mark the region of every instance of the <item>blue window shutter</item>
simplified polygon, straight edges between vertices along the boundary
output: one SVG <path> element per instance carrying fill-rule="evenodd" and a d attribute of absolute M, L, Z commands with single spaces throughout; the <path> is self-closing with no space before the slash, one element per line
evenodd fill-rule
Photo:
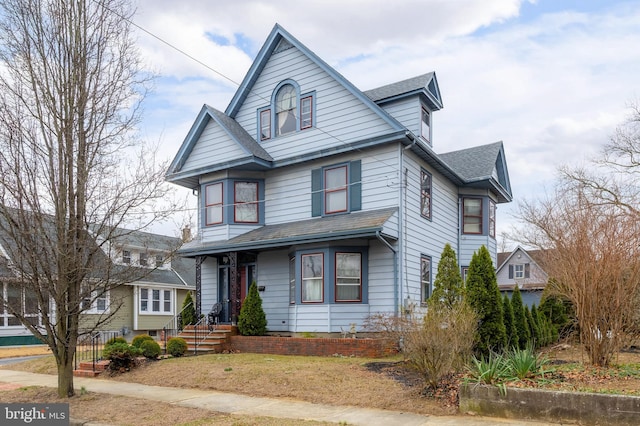
<path fill-rule="evenodd" d="M 323 198 L 322 185 L 322 169 L 313 169 L 311 178 L 312 204 L 312 217 L 322 216 L 322 202 Z"/>
<path fill-rule="evenodd" d="M 362 191 L 361 178 L 361 161 L 357 160 L 350 163 L 350 176 L 349 183 L 351 184 L 350 189 L 350 211 L 357 211 L 361 210 L 362 203 L 361 196 Z"/>
<path fill-rule="evenodd" d="M 509 267 L 509 279 L 513 279 L 514 277 L 514 266 L 512 265 L 508 265 Z"/>

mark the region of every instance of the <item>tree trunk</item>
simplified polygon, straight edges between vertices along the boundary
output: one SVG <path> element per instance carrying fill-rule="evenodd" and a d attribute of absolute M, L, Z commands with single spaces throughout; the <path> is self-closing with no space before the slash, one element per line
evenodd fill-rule
<path fill-rule="evenodd" d="M 58 396 L 61 398 L 73 397 L 75 394 L 73 376 L 74 365 L 73 364 L 74 361 L 72 351 L 67 348 L 61 348 L 57 357 L 58 381 Z"/>

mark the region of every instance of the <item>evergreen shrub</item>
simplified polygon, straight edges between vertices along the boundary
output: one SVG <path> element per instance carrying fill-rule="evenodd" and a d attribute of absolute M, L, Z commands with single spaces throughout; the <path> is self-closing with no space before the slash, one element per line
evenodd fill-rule
<path fill-rule="evenodd" d="M 137 348 L 141 348 L 142 343 L 145 341 L 150 341 L 148 340 L 154 341 L 153 337 L 152 337 L 147 334 L 142 334 L 134 337 L 131 344 L 133 346 Z"/>
<path fill-rule="evenodd" d="M 153 339 L 149 340 L 148 339 L 142 341 L 139 348 L 143 356 L 148 359 L 156 359 L 160 356 L 161 352 L 161 348 L 159 344 Z"/>
<path fill-rule="evenodd" d="M 170 355 L 174 357 L 178 357 L 183 356 L 186 352 L 188 348 L 187 342 L 183 338 L 177 337 L 173 337 L 168 340 L 167 345 L 167 351 Z"/>
<path fill-rule="evenodd" d="M 240 333 L 245 336 L 257 336 L 264 335 L 267 330 L 266 326 L 267 324 L 266 315 L 262 307 L 262 301 L 259 295 L 255 280 L 251 285 L 248 293 L 242 305 L 238 319 L 238 329 Z"/>

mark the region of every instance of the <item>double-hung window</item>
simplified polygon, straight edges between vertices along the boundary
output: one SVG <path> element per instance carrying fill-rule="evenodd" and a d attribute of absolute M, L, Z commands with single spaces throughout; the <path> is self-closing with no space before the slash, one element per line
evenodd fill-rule
<path fill-rule="evenodd" d="M 428 110 L 426 108 L 422 107 L 421 112 L 421 135 L 426 141 L 430 143 L 430 114 Z"/>
<path fill-rule="evenodd" d="M 491 199 L 489 202 L 489 236 L 495 238 L 496 226 L 496 204 Z"/>
<path fill-rule="evenodd" d="M 482 213 L 482 198 L 463 198 L 463 233 L 468 234 L 482 234 L 482 222 L 483 218 Z"/>
<path fill-rule="evenodd" d="M 107 312 L 109 307 L 109 292 L 103 289 L 97 288 L 93 288 L 88 285 L 83 285 L 81 291 L 81 307 L 84 312 L 90 314 L 101 314 Z"/>
<path fill-rule="evenodd" d="M 420 277 L 421 281 L 421 302 L 426 303 L 430 296 L 431 292 L 431 258 L 427 256 L 421 256 L 421 273 Z"/>
<path fill-rule="evenodd" d="M 306 97 L 302 98 L 300 103 L 301 108 L 300 115 L 300 130 L 306 129 L 312 127 L 313 121 L 313 99 L 311 95 Z"/>
<path fill-rule="evenodd" d="M 131 251 L 127 250 L 123 250 L 122 253 L 122 263 L 126 264 L 130 264 L 131 262 Z"/>
<path fill-rule="evenodd" d="M 358 302 L 362 300 L 362 255 L 359 253 L 340 253 L 336 253 L 335 282 L 335 298 L 336 302 Z"/>
<path fill-rule="evenodd" d="M 240 223 L 258 223 L 258 182 L 234 182 L 234 221 Z"/>
<path fill-rule="evenodd" d="M 144 252 L 140 252 L 139 255 L 139 265 L 142 266 L 148 266 L 148 253 Z"/>
<path fill-rule="evenodd" d="M 223 183 L 221 182 L 206 185 L 205 192 L 206 225 L 209 225 L 222 223 L 223 219 Z"/>
<path fill-rule="evenodd" d="M 259 112 L 259 116 L 260 140 L 262 141 L 266 140 L 271 139 L 271 109 L 264 109 Z"/>
<path fill-rule="evenodd" d="M 420 210 L 421 215 L 426 218 L 431 220 L 432 214 L 432 177 L 430 173 L 423 169 L 421 169 L 420 184 L 421 195 Z"/>
<path fill-rule="evenodd" d="M 168 314 L 172 313 L 172 309 L 173 299 L 171 290 L 152 288 L 139 288 L 139 312 L 147 314 Z"/>
<path fill-rule="evenodd" d="M 525 271 L 524 264 L 515 264 L 514 267 L 514 278 L 517 279 L 523 279 L 525 276 Z"/>
<path fill-rule="evenodd" d="M 324 299 L 324 255 L 321 253 L 312 254 L 302 255 L 302 279 L 302 303 L 322 303 Z"/>
<path fill-rule="evenodd" d="M 330 214 L 347 211 L 348 207 L 347 165 L 324 169 L 325 190 L 325 214 Z"/>

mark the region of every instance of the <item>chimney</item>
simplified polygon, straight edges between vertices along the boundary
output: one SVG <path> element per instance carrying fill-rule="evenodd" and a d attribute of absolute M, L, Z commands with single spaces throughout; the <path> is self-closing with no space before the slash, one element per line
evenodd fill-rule
<path fill-rule="evenodd" d="M 192 239 L 190 227 L 191 226 L 187 225 L 182 229 L 182 242 L 185 243 L 189 242 Z"/>

